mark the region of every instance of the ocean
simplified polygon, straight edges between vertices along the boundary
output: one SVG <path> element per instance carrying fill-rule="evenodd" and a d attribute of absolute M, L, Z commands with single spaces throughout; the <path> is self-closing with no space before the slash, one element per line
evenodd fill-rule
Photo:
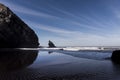
<path fill-rule="evenodd" d="M 19 70 L 10 71 L 6 72 L 0 72 L 0 80 L 120 80 L 120 65 L 113 63 L 110 58 L 112 54 L 112 51 L 116 48 L 107 49 L 99 48 L 99 51 L 98 48 L 92 48 L 80 49 L 76 49 L 75 51 L 75 48 L 71 49 L 73 48 L 68 49 L 68 46 L 66 49 L 56 48 L 35 48 L 30 49 L 28 50 L 39 50 L 38 55 L 35 61 L 31 65 L 26 68 Z M 23 51 L 28 49 L 29 48 L 23 48 Z"/>

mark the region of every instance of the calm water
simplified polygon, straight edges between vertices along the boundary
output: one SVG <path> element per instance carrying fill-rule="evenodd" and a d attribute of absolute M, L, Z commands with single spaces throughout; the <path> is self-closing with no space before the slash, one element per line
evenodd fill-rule
<path fill-rule="evenodd" d="M 36 59 L 33 64 L 22 70 L 20 70 L 9 72 L 1 72 L 0 77 L 0 79 L 5 80 L 38 80 L 44 78 L 46 78 L 43 80 L 55 80 L 53 79 L 59 80 L 63 80 L 65 78 L 67 80 L 120 80 L 120 66 L 115 64 L 109 59 L 111 55 L 111 52 L 83 52 L 65 51 L 61 51 L 51 52 L 53 53 L 46 51 L 39 51 L 39 53 Z"/>
<path fill-rule="evenodd" d="M 98 80 L 98 79 L 102 80 L 105 79 L 109 80 L 107 79 L 115 80 L 120 79 L 120 69 L 119 65 L 115 65 L 114 62 L 113 64 L 109 58 L 111 56 L 111 52 L 75 52 L 71 51 L 73 52 L 65 51 L 67 52 L 61 51 L 63 52 L 57 52 L 49 53 L 45 51 L 40 51 L 38 56 L 35 62 L 28 68 L 32 68 L 38 71 L 40 71 L 41 74 L 49 76 L 56 76 L 73 75 L 77 75 L 75 74 L 82 75 L 86 75 L 90 77 L 91 79 L 89 80 L 93 79 L 91 78 Z"/>

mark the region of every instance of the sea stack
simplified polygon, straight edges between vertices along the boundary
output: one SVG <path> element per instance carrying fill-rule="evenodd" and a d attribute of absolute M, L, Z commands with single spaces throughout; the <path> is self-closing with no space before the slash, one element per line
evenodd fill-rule
<path fill-rule="evenodd" d="M 117 64 L 120 64 L 120 50 L 115 50 L 117 51 L 113 51 L 111 58 L 112 61 Z"/>
<path fill-rule="evenodd" d="M 0 48 L 19 48 L 26 47 L 33 48 L 38 47 L 39 43 L 38 42 L 38 38 L 34 31 L 26 24 L 16 15 L 12 12 L 9 8 L 2 4 L 0 4 Z"/>
<path fill-rule="evenodd" d="M 49 48 L 55 48 L 56 47 L 53 42 L 49 40 L 48 45 Z"/>
<path fill-rule="evenodd" d="M 0 70 L 7 70 L 20 69 L 25 67 L 33 63 L 36 58 L 38 53 L 37 52 L 39 51 L 25 51 L 19 50 L 17 51 L 13 49 L 17 48 L 37 48 L 39 45 L 38 38 L 34 31 L 26 24 L 16 15 L 12 12 L 9 8 L 2 4 L 0 4 Z"/>

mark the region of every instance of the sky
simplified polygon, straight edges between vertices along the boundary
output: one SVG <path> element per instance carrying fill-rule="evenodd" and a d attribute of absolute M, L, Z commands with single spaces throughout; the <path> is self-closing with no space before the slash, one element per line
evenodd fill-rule
<path fill-rule="evenodd" d="M 119 6 L 120 0 L 0 0 L 0 3 L 2 3 L 7 6 L 18 16 L 28 25 L 33 29 L 38 36 L 39 37 L 39 41 L 41 46 L 46 46 L 48 45 L 48 41 L 50 40 L 54 42 L 56 46 L 120 46 L 120 4 Z"/>

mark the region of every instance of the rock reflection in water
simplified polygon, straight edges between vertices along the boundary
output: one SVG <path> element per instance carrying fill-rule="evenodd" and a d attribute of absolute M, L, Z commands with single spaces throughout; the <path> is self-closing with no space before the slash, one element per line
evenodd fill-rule
<path fill-rule="evenodd" d="M 37 57 L 38 53 L 38 51 L 32 50 L 28 51 L 30 50 L 22 50 L 8 49 L 3 49 L 5 50 L 1 49 L 0 52 L 0 70 L 4 71 L 21 69 L 26 67 L 33 63 Z"/>

